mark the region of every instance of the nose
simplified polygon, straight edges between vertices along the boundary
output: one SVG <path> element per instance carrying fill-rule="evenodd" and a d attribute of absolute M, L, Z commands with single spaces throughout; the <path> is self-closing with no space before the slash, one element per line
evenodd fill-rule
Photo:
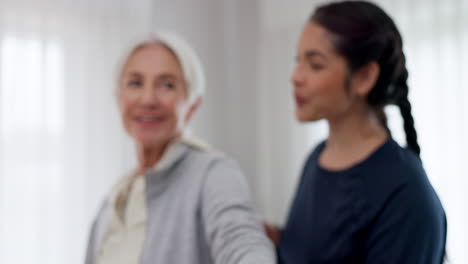
<path fill-rule="evenodd" d="M 304 78 L 300 68 L 300 64 L 298 63 L 295 67 L 295 68 L 291 75 L 290 80 L 292 84 L 296 87 L 300 86 L 304 81 Z"/>
<path fill-rule="evenodd" d="M 158 105 L 159 101 L 159 97 L 156 90 L 152 86 L 148 85 L 147 84 L 144 88 L 143 86 L 143 90 L 140 97 L 140 102 L 143 107 L 155 107 Z"/>

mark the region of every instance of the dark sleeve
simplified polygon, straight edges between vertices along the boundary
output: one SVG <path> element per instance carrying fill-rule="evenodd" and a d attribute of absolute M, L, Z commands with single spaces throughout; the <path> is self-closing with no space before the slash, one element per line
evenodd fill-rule
<path fill-rule="evenodd" d="M 366 256 L 365 263 L 372 264 L 398 263 L 403 264 L 439 264 L 443 262 L 445 248 L 446 230 L 446 223 L 445 214 L 438 198 L 431 186 L 426 177 L 413 177 L 417 179 L 401 185 L 390 194 L 383 204 L 381 209 L 371 225 L 368 238 L 366 242 Z"/>

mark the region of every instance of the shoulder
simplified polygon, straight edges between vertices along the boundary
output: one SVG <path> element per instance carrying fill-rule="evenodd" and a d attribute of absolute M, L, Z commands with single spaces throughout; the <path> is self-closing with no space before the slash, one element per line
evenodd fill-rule
<path fill-rule="evenodd" d="M 191 190 L 203 193 L 209 190 L 236 189 L 240 188 L 243 190 L 247 188 L 247 182 L 237 162 L 220 151 L 215 150 L 211 148 L 202 148 L 198 145 L 188 144 L 184 142 L 178 145 L 177 150 L 179 158 L 170 164 L 172 165 L 158 172 L 149 172 L 147 179 L 147 183 L 150 188 L 161 188 L 162 183 L 172 184 L 173 188 L 181 188 L 184 186 L 191 186 Z"/>
<path fill-rule="evenodd" d="M 418 156 L 409 150 L 399 146 L 395 141 L 391 140 L 372 161 L 373 162 L 363 169 L 362 175 L 365 187 L 364 190 L 366 196 L 366 200 L 374 216 L 386 210 L 391 212 L 395 217 L 399 216 L 403 219 L 418 219 L 426 221 L 432 220 L 442 222 L 445 216 L 441 203 L 427 176 L 422 163 Z"/>
<path fill-rule="evenodd" d="M 184 160 L 185 166 L 189 166 L 193 169 L 213 170 L 211 169 L 224 170 L 240 170 L 238 163 L 233 159 L 222 152 L 212 148 L 200 147 L 196 145 L 186 144 L 186 157 Z"/>
<path fill-rule="evenodd" d="M 189 146 L 186 154 L 188 154 L 184 160 L 185 165 L 184 166 L 186 170 L 199 174 L 202 186 L 206 189 L 232 190 L 237 189 L 247 190 L 248 186 L 247 181 L 237 161 L 220 151 L 209 149 L 202 149 L 195 147 Z"/>
<path fill-rule="evenodd" d="M 377 262 L 388 261 L 394 263 L 411 263 L 420 262 L 428 263 L 435 260 L 440 261 L 445 245 L 447 227 L 445 213 L 441 203 L 426 174 L 421 161 L 417 155 L 406 149 L 399 147 L 396 143 L 392 143 L 375 161 L 376 165 L 367 170 L 365 178 L 367 185 L 365 189 L 366 195 L 366 217 L 365 228 L 367 232 L 366 242 L 369 262 Z"/>
<path fill-rule="evenodd" d="M 367 181 L 383 188 L 387 186 L 391 188 L 397 188 L 403 186 L 401 185 L 412 187 L 419 188 L 427 187 L 428 179 L 421 160 L 415 153 L 405 148 L 400 147 L 394 140 L 390 139 L 379 151 L 366 166 L 365 171 L 367 177 Z"/>
<path fill-rule="evenodd" d="M 379 193 L 385 190 L 382 189 L 395 189 L 403 186 L 416 184 L 427 179 L 425 171 L 419 158 L 412 152 L 399 146 L 394 140 L 390 139 L 372 155 L 368 159 L 361 167 L 359 171 L 367 188 L 369 191 L 374 190 Z"/>

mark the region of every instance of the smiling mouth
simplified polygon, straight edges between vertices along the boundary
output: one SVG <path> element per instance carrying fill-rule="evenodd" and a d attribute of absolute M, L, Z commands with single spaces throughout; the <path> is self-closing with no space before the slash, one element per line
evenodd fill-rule
<path fill-rule="evenodd" d="M 158 125 L 164 121 L 166 119 L 162 117 L 152 116 L 138 116 L 134 118 L 134 122 L 135 121 L 140 125 L 144 126 L 145 127 L 152 127 Z"/>
<path fill-rule="evenodd" d="M 138 116 L 140 117 L 136 117 L 135 120 L 142 122 L 153 122 L 162 121 L 163 119 L 162 117 L 158 117 L 144 116 Z"/>

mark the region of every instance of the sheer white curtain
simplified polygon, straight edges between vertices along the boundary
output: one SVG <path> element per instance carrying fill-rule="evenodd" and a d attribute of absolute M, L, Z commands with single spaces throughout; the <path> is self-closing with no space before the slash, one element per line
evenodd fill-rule
<path fill-rule="evenodd" d="M 109 184 L 132 164 L 132 148 L 124 136 L 120 127 L 113 91 L 115 85 L 114 74 L 119 55 L 123 53 L 130 40 L 148 31 L 151 26 L 151 1 L 141 0 L 136 4 L 131 0 L 69 1 L 17 1 L 1 0 L 0 5 L 0 263 L 45 263 L 49 264 L 82 263 L 89 223 L 105 190 L 109 188 Z"/>
<path fill-rule="evenodd" d="M 465 249 L 468 242 L 468 212 L 465 207 L 468 200 L 468 168 L 465 164 L 468 160 L 468 65 L 468 0 L 431 1 L 403 0 L 377 1 L 394 19 L 402 32 L 410 75 L 410 96 L 425 168 L 446 209 L 448 220 L 448 252 L 451 263 L 461 264 L 468 263 L 468 254 Z M 264 0 L 260 2 L 260 38 L 258 62 L 259 84 L 261 94 L 259 98 L 259 153 L 261 153 L 258 171 L 258 184 L 262 209 L 268 219 L 278 223 L 284 222 L 289 205 L 305 155 L 315 144 L 326 136 L 326 126 L 322 123 L 304 126 L 297 125 L 294 119 L 289 76 L 293 68 L 293 60 L 297 39 L 301 29 L 316 4 L 328 1 L 299 1 L 289 2 Z M 397 109 L 389 107 L 390 125 L 394 136 L 403 146 L 405 143 L 401 119 Z"/>

